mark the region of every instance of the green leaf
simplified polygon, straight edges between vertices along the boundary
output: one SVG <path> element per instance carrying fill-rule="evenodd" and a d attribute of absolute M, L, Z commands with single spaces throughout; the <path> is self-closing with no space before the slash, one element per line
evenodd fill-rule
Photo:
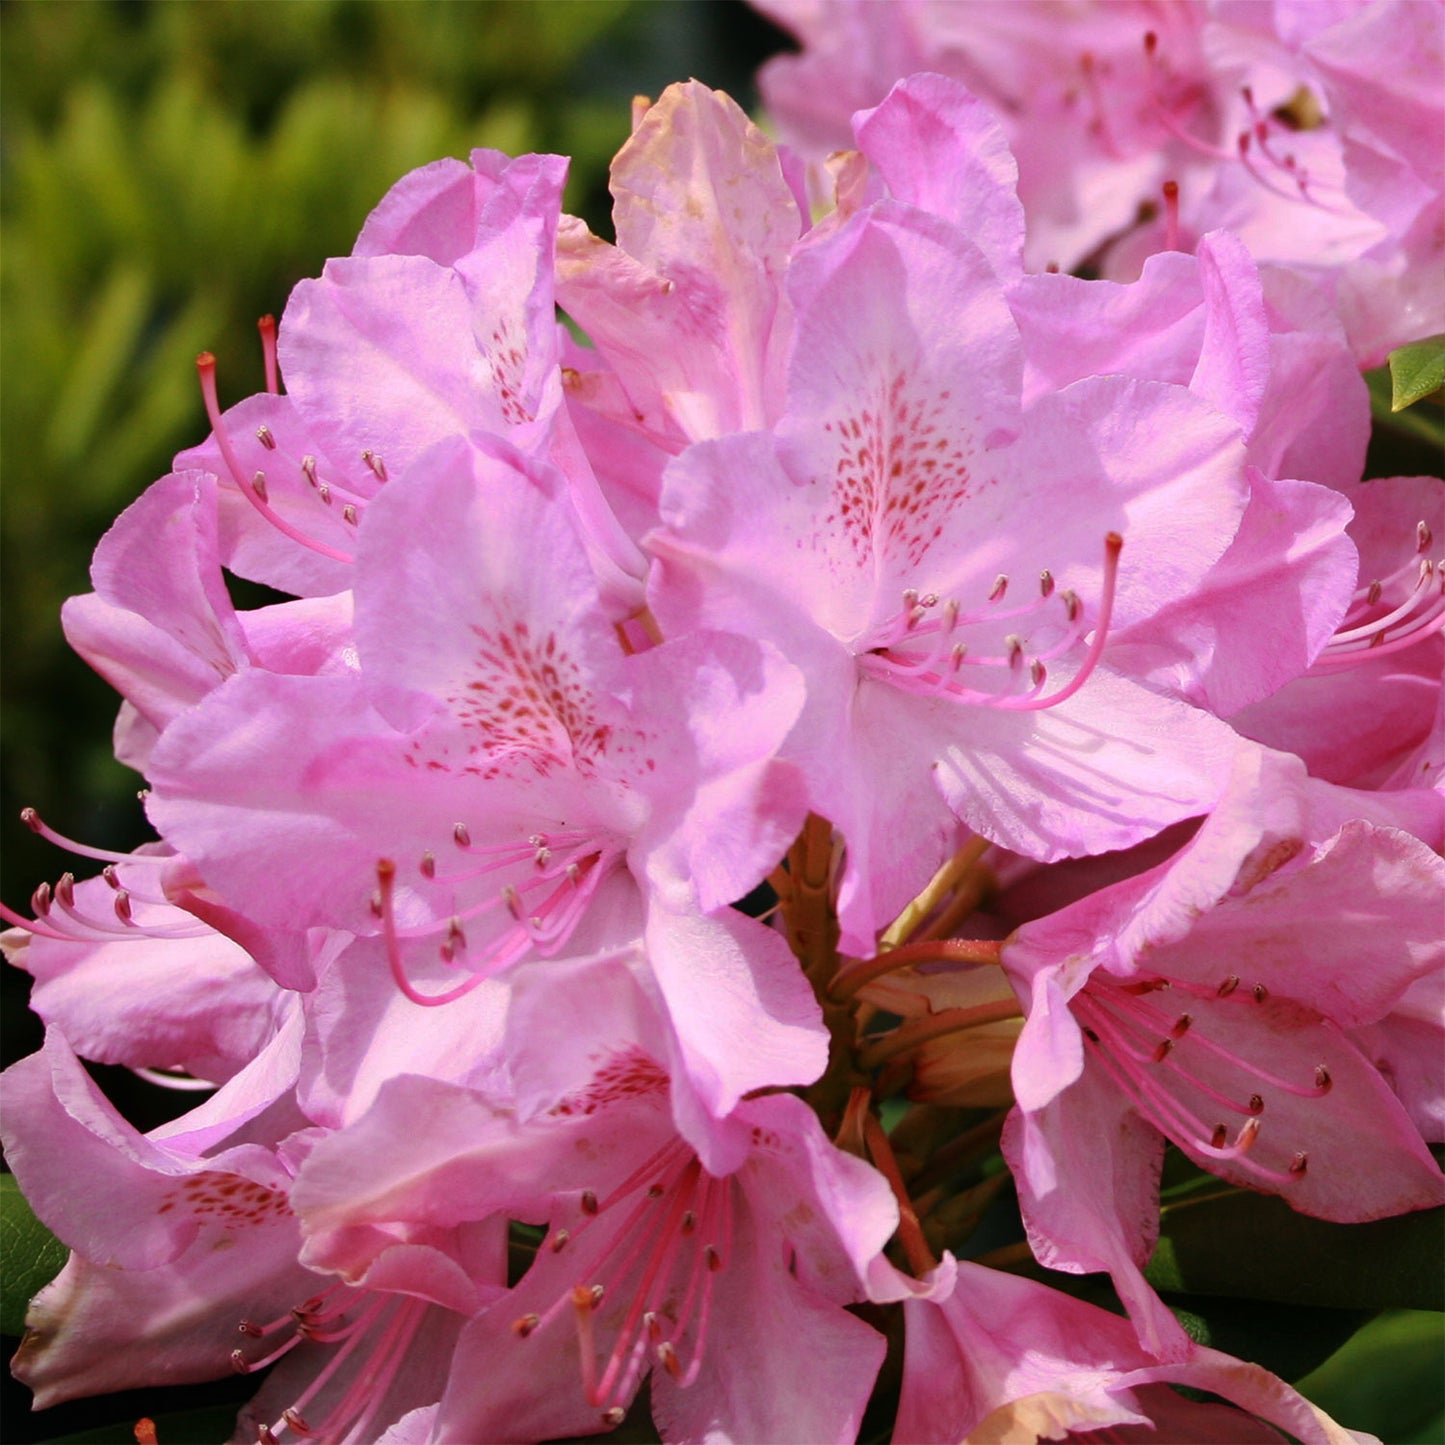
<path fill-rule="evenodd" d="M 68 1249 L 38 1221 L 23 1196 L 13 1175 L 0 1173 L 0 1333 L 18 1335 L 24 1332 L 24 1321 L 30 1299 L 56 1276 L 68 1256 Z"/>
<path fill-rule="evenodd" d="M 1391 409 L 1397 413 L 1445 387 L 1445 335 L 1438 335 L 1400 348 L 1390 354 L 1389 363 L 1392 385 Z"/>
<path fill-rule="evenodd" d="M 1260 1365 L 1286 1380 L 1297 1380 L 1329 1359 L 1363 1326 L 1375 1316 L 1372 1311 L 1312 1307 L 1263 1301 L 1195 1295 L 1171 1295 L 1164 1297 L 1191 1338 L 1199 1343 Z"/>
<path fill-rule="evenodd" d="M 1413 408 L 1397 413 L 1393 408 L 1393 385 L 1390 371 L 1386 366 L 1364 373 L 1370 397 L 1372 418 L 1376 425 L 1394 433 L 1439 447 L 1445 439 L 1445 412 L 1437 412 L 1432 408 Z"/>
<path fill-rule="evenodd" d="M 1160 1292 L 1224 1296 L 1344 1309 L 1445 1308 L 1445 1208 L 1359 1224 L 1337 1224 L 1297 1214 L 1280 1198 L 1229 1189 L 1164 1207 L 1160 1242 L 1145 1274 Z"/>
<path fill-rule="evenodd" d="M 1436 1445 L 1445 1438 L 1445 1382 L 1440 1365 L 1445 1347 L 1445 1318 L 1434 1312 L 1391 1311 L 1376 1318 L 1323 1365 L 1297 1383 L 1301 1392 L 1342 1424 L 1352 1429 L 1367 1431 L 1394 1445 Z"/>

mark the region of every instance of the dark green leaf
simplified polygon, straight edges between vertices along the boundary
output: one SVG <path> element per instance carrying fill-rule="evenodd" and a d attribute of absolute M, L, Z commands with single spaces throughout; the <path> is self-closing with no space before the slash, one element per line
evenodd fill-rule
<path fill-rule="evenodd" d="M 1445 335 L 1429 338 L 1398 349 L 1390 355 L 1389 362 L 1392 384 L 1392 411 L 1399 412 L 1440 390 L 1445 383 Z"/>
<path fill-rule="evenodd" d="M 1393 381 L 1388 367 L 1382 367 L 1364 374 L 1370 397 L 1372 418 L 1378 428 L 1439 447 L 1445 439 L 1445 412 L 1437 411 L 1432 407 L 1416 407 L 1397 412 L 1393 408 Z"/>
<path fill-rule="evenodd" d="M 1242 1359 L 1256 1363 L 1287 1380 L 1298 1380 L 1335 1354 L 1374 1315 L 1372 1311 L 1322 1308 L 1272 1302 L 1197 1295 L 1169 1295 L 1165 1299 L 1193 1340 Z"/>
<path fill-rule="evenodd" d="M 23 1333 L 25 1315 L 31 1298 L 55 1277 L 68 1255 L 66 1247 L 39 1222 L 21 1193 L 13 1175 L 0 1173 L 0 1333 L 15 1335 Z"/>
<path fill-rule="evenodd" d="M 1227 1189 L 1210 1196 L 1185 1200 L 1164 1208 L 1160 1242 L 1145 1274 L 1158 1290 L 1181 1294 L 1217 1295 L 1346 1309 L 1445 1308 L 1445 1210 L 1436 1209 L 1360 1224 L 1335 1224 L 1295 1213 L 1281 1198 Z"/>
<path fill-rule="evenodd" d="M 1301 1392 L 1345 1426 L 1373 1433 L 1391 1445 L 1436 1445 L 1445 1438 L 1445 1317 L 1433 1312 L 1391 1311 L 1376 1318 L 1321 1367 L 1298 1382 Z"/>

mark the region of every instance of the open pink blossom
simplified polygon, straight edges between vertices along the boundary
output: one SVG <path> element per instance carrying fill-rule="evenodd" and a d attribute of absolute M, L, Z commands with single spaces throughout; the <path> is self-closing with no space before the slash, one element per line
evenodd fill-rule
<path fill-rule="evenodd" d="M 1240 438 L 1232 422 L 1185 388 L 1123 377 L 1091 377 L 1022 404 L 1019 335 L 992 264 L 959 227 L 898 200 L 880 201 L 796 253 L 787 276 L 797 323 L 786 408 L 775 429 L 695 444 L 667 469 L 649 598 L 665 633 L 709 627 L 745 630 L 772 643 L 808 677 L 808 704 L 784 752 L 804 770 L 811 806 L 841 829 L 850 853 L 840 904 L 847 945 L 871 952 L 871 938 L 941 860 L 956 819 L 1013 849 L 1046 858 L 1123 846 L 1212 803 L 1229 737 L 1213 720 L 1142 687 L 1107 664 L 1107 637 L 1188 594 L 1233 539 L 1244 504 Z M 940 164 L 959 142 L 955 131 L 938 126 Z M 1000 181 L 981 168 L 975 176 L 984 199 Z M 905 86 L 887 104 L 911 103 Z"/>
<path fill-rule="evenodd" d="M 882 1177 L 828 1145 L 811 1111 L 785 1094 L 749 1101 L 718 1126 L 743 1141 L 742 1161 L 727 1174 L 713 1174 L 673 1130 L 667 1075 L 648 1054 L 631 1046 L 590 1056 L 591 1080 L 530 1121 L 499 1112 L 469 1091 L 423 1078 L 399 1077 L 384 1087 L 369 1115 L 312 1151 L 295 1195 L 309 1235 L 307 1257 L 348 1277 L 386 1240 L 499 1215 L 549 1226 L 521 1283 L 474 1318 L 460 1338 L 449 1384 L 426 1438 L 436 1442 L 531 1440 L 611 1427 L 622 1419 L 644 1375 L 652 1371 L 652 1411 L 664 1438 L 853 1440 L 882 1352 L 882 1339 L 841 1307 L 862 1294 L 862 1273 L 895 1227 L 896 1209 Z M 425 1132 L 406 1123 L 426 1117 Z"/>
<path fill-rule="evenodd" d="M 1439 913 L 1445 869 L 1436 853 L 1399 827 L 1377 827 L 1361 819 L 1368 797 L 1307 782 L 1295 761 L 1244 751 L 1227 801 L 1174 860 L 1020 928 L 1004 946 L 1003 964 L 1028 1013 L 1012 1069 L 1017 1105 L 1003 1136 L 1031 1243 L 1043 1263 L 1074 1272 L 1107 1268 L 1152 1353 L 1181 1359 L 1185 1338 L 1140 1274 L 1157 1231 L 1157 1174 L 1166 1137 L 1199 1165 L 1240 1186 L 1280 1195 L 1303 1213 L 1340 1221 L 1366 1220 L 1441 1203 L 1445 1181 L 1405 1108 L 1353 1036 L 1388 1016 L 1415 982 L 1441 966 Z M 1391 821 L 1417 813 L 1438 831 L 1440 798 L 1396 796 L 1380 810 Z M 1401 1046 L 1431 1047 L 1418 1037 Z"/>
<path fill-rule="evenodd" d="M 1191 248 L 1203 234 L 1223 226 L 1239 235 L 1258 259 L 1304 268 L 1333 290 L 1357 356 L 1374 365 L 1392 347 L 1445 329 L 1440 217 L 1445 200 L 1445 115 L 1438 80 L 1445 44 L 1445 21 L 1436 5 L 1387 0 L 1336 7 L 1217 8 L 1126 0 L 1061 8 L 1028 0 L 879 7 L 862 0 L 761 0 L 759 6 L 795 32 L 805 52 L 772 61 L 760 77 L 765 100 L 789 140 L 814 157 L 849 143 L 849 116 L 881 100 L 892 83 L 916 71 L 939 71 L 963 82 L 997 110 L 1019 162 L 1019 190 L 1028 219 L 1028 260 L 1033 271 L 1052 263 L 1070 270 L 1103 251 L 1107 274 L 1126 278 L 1156 251 Z"/>
<path fill-rule="evenodd" d="M 459 441 L 439 446 L 414 471 L 389 483 L 364 523 L 355 590 L 358 672 L 344 677 L 238 676 L 171 727 L 153 759 L 151 815 L 226 900 L 259 920 L 294 929 L 314 925 L 385 938 L 392 979 L 377 981 L 425 1004 L 458 998 L 516 962 L 629 944 L 645 931 L 649 959 L 722 1113 L 752 1087 L 811 1080 L 824 1064 L 816 1004 L 778 937 L 740 915 L 718 913 L 759 883 L 793 839 L 805 808 L 791 769 L 772 756 L 801 705 L 801 680 L 777 656 L 738 636 L 690 636 L 629 658 L 606 617 L 585 547 L 556 475 L 504 448 L 490 455 Z M 730 1041 L 744 1032 L 754 1041 L 749 1062 L 734 1068 Z"/>

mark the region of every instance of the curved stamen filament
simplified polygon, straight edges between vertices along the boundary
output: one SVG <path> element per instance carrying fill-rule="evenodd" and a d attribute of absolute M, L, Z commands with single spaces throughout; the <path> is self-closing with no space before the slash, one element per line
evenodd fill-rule
<path fill-rule="evenodd" d="M 868 984 L 891 973 L 920 963 L 943 962 L 984 965 L 997 964 L 1000 958 L 1002 943 L 994 940 L 954 940 L 947 939 L 900 945 L 873 958 L 855 963 L 833 979 L 828 988 L 829 996 L 836 1002 L 847 1002 Z"/>
<path fill-rule="evenodd" d="M 439 994 L 424 993 L 413 986 L 405 972 L 394 916 L 393 896 L 396 867 L 393 861 L 384 858 L 377 863 L 378 890 L 383 931 L 389 967 L 396 985 L 410 1001 L 424 1007 L 441 1006 L 466 996 L 485 981 L 486 975 L 477 972 L 458 985 Z"/>
<path fill-rule="evenodd" d="M 866 1070 L 872 1070 L 898 1055 L 935 1039 L 983 1025 L 1021 1018 L 1023 1012 L 1015 999 L 1009 999 L 974 1007 L 948 1009 L 910 1021 L 860 1049 L 857 1056 L 857 1065 Z"/>
<path fill-rule="evenodd" d="M 251 505 L 274 527 L 295 542 L 333 560 L 346 564 L 353 562 L 353 556 L 312 538 L 274 511 L 264 497 L 264 481 L 259 489 L 254 479 L 247 478 L 225 426 L 218 400 L 215 376 L 215 358 L 210 352 L 202 352 L 197 359 L 197 368 L 207 416 L 219 449 L 236 487 Z"/>
<path fill-rule="evenodd" d="M 106 863 L 113 864 L 137 862 L 137 855 L 92 847 L 66 837 L 44 823 L 34 807 L 24 807 L 20 813 L 21 821 L 32 831 L 49 842 L 71 853 Z"/>

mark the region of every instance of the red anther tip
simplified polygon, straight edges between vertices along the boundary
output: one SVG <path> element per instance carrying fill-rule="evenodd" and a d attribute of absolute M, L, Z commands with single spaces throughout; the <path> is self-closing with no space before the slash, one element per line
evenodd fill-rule
<path fill-rule="evenodd" d="M 276 328 L 275 316 L 269 313 L 258 318 L 257 324 L 258 328 L 263 334 L 269 332 L 274 332 Z"/>
<path fill-rule="evenodd" d="M 594 1192 L 586 1189 L 582 1194 L 580 1203 L 583 1214 L 596 1215 L 599 1210 L 598 1200 Z"/>
<path fill-rule="evenodd" d="M 1332 1087 L 1332 1078 L 1327 1068 L 1321 1065 L 1315 1068 L 1315 1087 L 1322 1094 L 1328 1092 Z"/>
<path fill-rule="evenodd" d="M 1152 56 L 1156 53 L 1158 45 L 1158 37 L 1155 31 L 1150 30 L 1145 32 L 1143 39 L 1144 48 L 1147 55 Z"/>
<path fill-rule="evenodd" d="M 593 1292 L 591 1288 L 585 1285 L 576 1285 L 571 1292 L 572 1303 L 578 1311 L 590 1311 L 593 1307 Z"/>
<path fill-rule="evenodd" d="M 514 1334 L 521 1339 L 527 1338 L 533 1333 L 540 1323 L 540 1317 L 534 1313 L 529 1313 L 513 1321 L 511 1328 Z"/>
<path fill-rule="evenodd" d="M 397 870 L 395 862 L 391 859 L 383 858 L 376 863 L 376 871 L 378 880 L 384 884 L 393 881 Z"/>
<path fill-rule="evenodd" d="M 214 370 L 216 364 L 216 360 L 213 353 L 207 351 L 203 351 L 197 355 L 196 362 L 197 368 L 201 371 Z"/>
<path fill-rule="evenodd" d="M 1112 531 L 1106 534 L 1105 541 L 1106 550 L 1112 555 L 1116 555 L 1121 551 L 1124 544 L 1123 537 L 1118 533 Z"/>
<path fill-rule="evenodd" d="M 1212 1132 L 1211 1139 L 1211 1146 L 1215 1148 L 1221 1148 L 1225 1145 L 1228 1135 L 1227 1126 L 1221 1123 L 1215 1126 Z"/>
<path fill-rule="evenodd" d="M 138 1445 L 158 1445 L 158 1437 L 154 1422 L 147 1417 L 137 1420 L 133 1428 L 134 1438 Z"/>

